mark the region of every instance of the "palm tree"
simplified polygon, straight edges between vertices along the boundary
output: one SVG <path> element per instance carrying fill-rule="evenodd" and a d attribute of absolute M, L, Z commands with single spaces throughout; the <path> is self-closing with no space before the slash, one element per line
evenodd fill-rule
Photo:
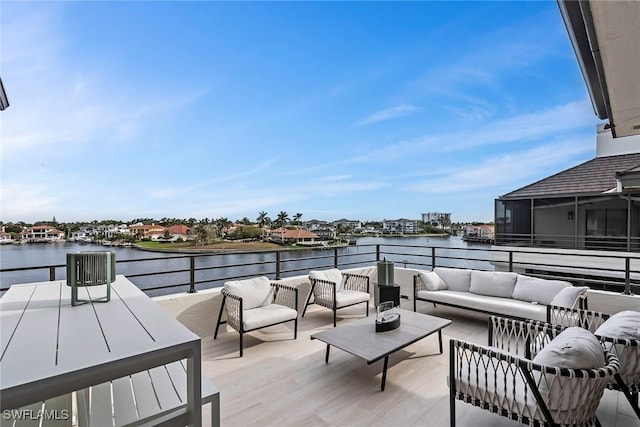
<path fill-rule="evenodd" d="M 300 225 L 300 220 L 303 215 L 302 213 L 296 213 L 293 218 L 293 221 L 298 225 Z"/>
<path fill-rule="evenodd" d="M 267 224 L 269 219 L 267 216 L 267 212 L 263 211 L 260 211 L 258 216 L 256 220 L 261 231 L 261 238 L 264 238 L 264 228 L 266 224 Z"/>
<path fill-rule="evenodd" d="M 276 221 L 276 222 L 280 227 L 284 228 L 289 219 L 288 213 L 285 211 L 281 211 L 278 215 Z"/>
<path fill-rule="evenodd" d="M 220 232 L 220 237 L 223 237 L 225 230 L 231 225 L 231 221 L 229 221 L 227 217 L 222 217 L 215 221 L 217 227 Z"/>

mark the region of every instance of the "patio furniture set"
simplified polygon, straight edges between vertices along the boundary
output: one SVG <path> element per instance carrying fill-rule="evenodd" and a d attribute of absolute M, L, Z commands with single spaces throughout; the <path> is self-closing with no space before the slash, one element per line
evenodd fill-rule
<path fill-rule="evenodd" d="M 332 310 L 334 328 L 312 334 L 311 338 L 326 343 L 325 363 L 329 362 L 330 346 L 335 347 L 366 360 L 369 365 L 384 358 L 381 389 L 385 389 L 389 355 L 437 331 L 442 355 L 442 329 L 452 321 L 416 312 L 418 300 L 455 306 L 490 313 L 487 346 L 453 339 L 449 343 L 449 360 L 450 418 L 452 427 L 456 424 L 455 402 L 459 400 L 528 425 L 557 425 L 576 426 L 599 425 L 596 410 L 606 388 L 622 391 L 640 420 L 638 394 L 640 387 L 640 311 L 624 311 L 611 316 L 587 310 L 586 288 L 573 286 L 567 282 L 544 280 L 513 273 L 487 272 L 436 267 L 432 272 L 420 272 L 414 276 L 414 312 L 398 309 L 402 320 L 400 328 L 387 332 L 376 333 L 373 320 L 367 315 L 370 298 L 369 277 L 345 274 L 336 269 L 310 272 L 311 290 L 301 316 L 313 298 L 315 303 Z M 242 357 L 242 335 L 246 332 L 286 322 L 294 321 L 294 340 L 297 336 L 298 293 L 296 288 L 270 282 L 266 277 L 226 283 L 214 338 L 218 336 L 219 326 L 226 322 L 240 333 L 240 353 Z M 336 310 L 360 303 L 366 304 L 366 317 L 336 328 Z M 226 309 L 227 321 L 221 319 Z"/>

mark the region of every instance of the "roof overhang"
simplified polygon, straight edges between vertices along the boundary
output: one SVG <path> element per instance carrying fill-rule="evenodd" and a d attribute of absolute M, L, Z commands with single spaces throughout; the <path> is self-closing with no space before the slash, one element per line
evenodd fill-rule
<path fill-rule="evenodd" d="M 0 77 L 0 111 L 5 109 L 9 106 L 9 102 L 5 91 L 2 83 L 2 79 Z"/>
<path fill-rule="evenodd" d="M 614 138 L 640 134 L 640 1 L 586 0 L 558 0 L 559 7 L 586 83 L 596 115 L 601 119 L 608 119 Z"/>

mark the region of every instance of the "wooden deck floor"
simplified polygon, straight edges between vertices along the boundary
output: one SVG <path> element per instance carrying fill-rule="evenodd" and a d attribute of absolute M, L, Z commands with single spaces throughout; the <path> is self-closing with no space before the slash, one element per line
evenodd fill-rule
<path fill-rule="evenodd" d="M 217 340 L 213 340 L 214 318 L 206 319 L 211 325 L 211 335 L 203 337 L 203 370 L 214 382 L 221 392 L 221 426 L 427 426 L 440 427 L 449 425 L 449 402 L 447 382 L 448 366 L 448 338 L 453 337 L 486 345 L 486 316 L 444 308 L 435 309 L 424 303 L 419 306 L 419 311 L 451 319 L 453 323 L 442 331 L 446 353 L 439 355 L 437 333 L 390 356 L 386 390 L 380 391 L 382 361 L 369 365 L 363 360 L 332 347 L 329 364 L 324 363 L 325 344 L 309 338 L 311 333 L 332 327 L 331 311 L 311 305 L 305 317 L 299 321 L 298 339 L 293 341 L 292 326 L 280 325 L 245 335 L 244 358 L 238 358 L 238 333 L 223 327 Z M 621 393 L 607 390 L 598 411 L 603 426 L 640 427 L 640 423 Z M 456 408 L 458 426 L 516 426 L 521 424 L 457 401 Z M 363 307 L 355 307 L 339 312 L 338 326 L 364 314 Z M 208 408 L 203 411 L 204 422 L 208 422 Z"/>

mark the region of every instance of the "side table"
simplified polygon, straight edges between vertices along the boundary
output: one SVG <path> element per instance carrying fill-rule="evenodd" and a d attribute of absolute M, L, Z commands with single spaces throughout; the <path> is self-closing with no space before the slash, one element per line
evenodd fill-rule
<path fill-rule="evenodd" d="M 400 306 L 400 285 L 395 283 L 392 285 L 379 286 L 377 283 L 374 283 L 374 303 L 376 307 L 382 302 L 392 301 L 395 308 Z"/>

